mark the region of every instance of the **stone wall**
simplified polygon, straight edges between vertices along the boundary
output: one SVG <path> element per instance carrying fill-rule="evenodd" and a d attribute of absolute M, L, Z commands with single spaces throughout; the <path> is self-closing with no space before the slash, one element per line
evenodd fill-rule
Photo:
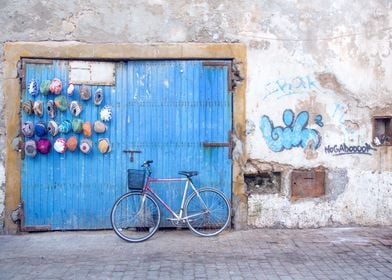
<path fill-rule="evenodd" d="M 44 0 L 7 1 L 0 6 L 0 22 L 3 30 L 0 34 L 0 87 L 3 81 L 3 44 L 10 41 L 75 41 L 91 43 L 194 43 L 242 42 L 248 46 L 248 63 L 246 103 L 246 142 L 243 149 L 249 161 L 242 163 L 243 174 L 282 171 L 281 190 L 276 194 L 248 193 L 248 225 L 253 226 L 310 227 L 345 224 L 379 225 L 392 224 L 392 147 L 373 145 L 373 116 L 392 116 L 392 3 L 386 0 L 352 1 L 337 0 L 332 2 L 319 0 L 301 1 L 294 0 L 264 1 L 170 1 L 158 0 L 113 2 L 100 0 L 65 1 L 59 6 Z M 291 200 L 291 173 L 293 169 L 314 168 L 319 166 L 326 168 L 325 197 Z M 5 123 L 2 116 L 0 123 L 0 213 L 4 212 L 4 185 Z M 0 107 L 3 111 L 4 94 L 0 94 Z M 279 139 L 271 135 L 273 131 L 278 133 Z M 286 135 L 278 132 L 286 128 Z"/>

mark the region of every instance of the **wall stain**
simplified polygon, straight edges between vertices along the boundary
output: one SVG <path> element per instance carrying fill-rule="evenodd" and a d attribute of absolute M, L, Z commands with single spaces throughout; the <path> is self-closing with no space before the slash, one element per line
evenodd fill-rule
<path fill-rule="evenodd" d="M 334 74 L 325 72 L 323 73 L 314 73 L 316 74 L 315 76 L 319 83 L 321 87 L 334 91 L 338 93 L 346 93 L 347 91 L 344 87 L 338 80 Z"/>

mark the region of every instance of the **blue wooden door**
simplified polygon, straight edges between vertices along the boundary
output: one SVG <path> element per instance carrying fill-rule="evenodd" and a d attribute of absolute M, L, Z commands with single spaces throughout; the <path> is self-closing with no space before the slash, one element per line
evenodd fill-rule
<path fill-rule="evenodd" d="M 132 61 L 121 65 L 124 78 L 120 79 L 119 85 L 123 91 L 129 92 L 126 132 L 127 144 L 124 148 L 141 151 L 141 154 L 135 155 L 135 161 L 127 165 L 132 168 L 137 168 L 144 160 L 153 159 L 153 176 L 161 178 L 179 177 L 177 172 L 181 170 L 190 171 L 195 170 L 201 172 L 193 181 L 199 186 L 211 186 L 224 192 L 231 199 L 231 163 L 228 147 L 203 147 L 203 142 L 216 143 L 227 143 L 232 125 L 232 99 L 228 89 L 228 63 L 216 63 L 217 66 L 199 61 Z M 154 184 L 153 188 L 163 197 L 174 210 L 178 211 L 180 206 L 183 183 L 162 184 Z M 167 212 L 163 211 L 162 225 L 171 225 L 166 223 Z"/>
<path fill-rule="evenodd" d="M 38 153 L 34 158 L 26 156 L 22 164 L 22 199 L 24 203 L 24 225 L 26 229 L 48 229 L 53 230 L 110 228 L 109 213 L 116 198 L 127 191 L 126 180 L 126 168 L 139 168 L 143 160 L 153 159 L 153 177 L 177 177 L 177 170 L 196 170 L 200 172 L 194 182 L 201 186 L 210 186 L 220 189 L 230 198 L 231 194 L 231 161 L 228 156 L 228 147 L 203 147 L 203 142 L 227 142 L 232 123 L 232 105 L 231 96 L 228 91 L 228 64 L 221 64 L 217 67 L 207 66 L 201 61 L 133 61 L 116 63 L 115 84 L 111 86 L 99 85 L 87 85 L 93 95 L 98 88 L 103 88 L 104 100 L 100 106 L 94 105 L 93 98 L 87 101 L 81 100 L 78 94 L 81 85 L 76 85 L 74 95 L 68 96 L 66 91 L 69 80 L 69 63 L 65 61 L 54 61 L 48 64 L 35 63 L 30 61 L 26 65 L 25 89 L 22 93 L 22 100 L 41 101 L 45 104 L 57 96 L 50 95 L 31 96 L 28 92 L 30 79 L 36 79 L 39 88 L 41 81 L 59 78 L 63 84 L 61 95 L 66 96 L 67 102 L 78 101 L 84 109 L 78 118 L 92 124 L 100 118 L 100 111 L 104 105 L 111 105 L 113 113 L 113 119 L 106 123 L 107 130 L 101 134 L 93 132 L 90 138 L 80 133 L 68 132 L 53 136 L 47 135 L 43 137 L 54 143 L 58 137 L 68 138 L 75 135 L 79 142 L 83 139 L 88 138 L 92 143 L 92 151 L 88 154 L 84 154 L 78 149 L 60 154 L 52 148 L 47 155 Z M 164 184 L 155 186 L 156 191 L 176 210 L 179 208 L 181 188 L 179 184 Z M 44 116 L 29 115 L 22 111 L 21 122 L 30 121 L 35 124 L 43 120 L 46 124 L 50 119 L 44 107 Z M 99 153 L 98 142 L 100 138 L 108 138 L 111 143 L 111 152 L 106 154 Z M 65 120 L 74 120 L 69 109 L 65 112 L 58 111 L 54 119 L 59 125 Z M 140 150 L 141 154 L 135 154 L 133 163 L 129 159 L 129 155 L 124 153 L 125 149 Z M 34 139 L 39 140 L 38 135 L 24 140 Z M 165 220 L 165 213 L 162 224 L 166 225 Z"/>

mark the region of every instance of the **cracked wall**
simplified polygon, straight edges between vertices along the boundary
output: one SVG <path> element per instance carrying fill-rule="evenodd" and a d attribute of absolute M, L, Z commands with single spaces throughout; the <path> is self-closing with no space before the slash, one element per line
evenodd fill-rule
<path fill-rule="evenodd" d="M 90 43 L 210 43 L 241 42 L 247 44 L 248 52 L 246 106 L 246 124 L 233 129 L 247 141 L 237 139 L 233 156 L 242 167 L 244 174 L 272 169 L 282 172 L 281 192 L 274 194 L 251 194 L 247 195 L 248 208 L 241 211 L 250 226 L 306 227 L 345 224 L 392 224 L 392 196 L 391 192 L 392 150 L 389 146 L 373 147 L 371 116 L 378 115 L 392 115 L 392 55 L 392 3 L 387 0 L 350 2 L 339 0 L 332 3 L 320 0 L 300 1 L 239 1 L 234 7 L 232 1 L 190 1 L 180 0 L 175 3 L 163 0 L 132 1 L 132 6 L 125 2 L 68 0 L 55 8 L 47 0 L 17 1 L 7 1 L 0 6 L 0 22 L 3 30 L 0 34 L 0 85 L 3 85 L 3 44 L 10 41 L 74 41 Z M 292 202 L 290 198 L 290 173 L 295 168 L 313 168 L 320 165 L 326 168 L 326 196 Z M 0 97 L 1 110 L 0 133 L 0 224 L 3 218 L 4 194 L 5 121 L 3 112 L 4 93 Z M 239 191 L 246 197 L 246 186 Z M 241 160 L 245 152 L 248 162 Z M 236 197 L 235 206 L 241 205 Z"/>

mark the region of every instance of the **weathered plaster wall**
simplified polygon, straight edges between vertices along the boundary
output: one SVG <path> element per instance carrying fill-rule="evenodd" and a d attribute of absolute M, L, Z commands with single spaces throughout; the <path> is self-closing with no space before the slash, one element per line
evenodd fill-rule
<path fill-rule="evenodd" d="M 275 21 L 278 28 L 270 28 L 272 40 L 265 40 L 261 43 L 250 41 L 247 119 L 248 131 L 247 146 L 250 159 L 244 168 L 246 173 L 281 170 L 284 175 L 282 192 L 274 195 L 249 194 L 248 224 L 256 226 L 307 227 L 347 224 L 380 225 L 392 223 L 391 213 L 392 195 L 392 147 L 373 147 L 372 142 L 372 115 L 392 115 L 392 85 L 390 75 L 392 68 L 392 24 L 391 3 L 381 2 L 346 3 L 334 0 L 334 5 L 317 7 L 308 3 L 300 15 L 281 14 L 282 18 Z M 291 170 L 298 168 L 311 168 L 323 165 L 327 169 L 326 196 L 322 198 L 304 199 L 297 201 L 290 200 Z M 353 149 L 357 153 L 338 156 L 331 151 L 343 144 Z M 291 118 L 296 118 L 304 111 L 302 126 L 291 124 Z M 286 124 L 283 118 L 286 109 Z M 273 165 L 262 166 L 267 162 Z"/>
<path fill-rule="evenodd" d="M 247 138 L 246 143 L 237 143 L 236 152 L 247 151 L 248 161 L 242 163 L 244 174 L 266 170 L 278 170 L 283 172 L 282 192 L 272 195 L 249 194 L 248 224 L 254 226 L 265 226 L 302 227 L 341 224 L 392 224 L 392 150 L 386 147 L 369 150 L 370 155 L 359 154 L 335 156 L 325 149 L 344 143 L 348 146 L 365 146 L 372 143 L 372 126 L 371 117 L 375 114 L 392 115 L 392 4 L 389 0 L 347 1 L 342 0 L 328 1 L 317 0 L 237 1 L 234 6 L 232 1 L 223 0 L 209 1 L 167 1 L 161 0 L 133 1 L 73 0 L 55 4 L 45 0 L 1 1 L 0 10 L 0 86 L 3 82 L 3 43 L 10 41 L 76 41 L 92 43 L 161 42 L 169 43 L 176 42 L 242 42 L 248 45 L 247 106 L 247 129 L 242 131 Z M 293 168 L 309 168 L 323 165 L 327 169 L 326 198 L 305 199 L 294 202 L 290 200 L 290 175 Z M 283 148 L 262 133 L 261 119 L 268 120 L 276 126 L 286 127 L 282 118 L 286 109 L 286 124 L 292 116 L 297 117 L 300 112 L 307 112 L 304 139 L 313 139 L 313 143 L 303 140 L 305 148 L 297 146 L 288 139 Z M 3 215 L 4 181 L 5 122 L 2 116 L 0 123 L 0 214 Z M 4 94 L 0 94 L 0 107 L 3 113 Z"/>

